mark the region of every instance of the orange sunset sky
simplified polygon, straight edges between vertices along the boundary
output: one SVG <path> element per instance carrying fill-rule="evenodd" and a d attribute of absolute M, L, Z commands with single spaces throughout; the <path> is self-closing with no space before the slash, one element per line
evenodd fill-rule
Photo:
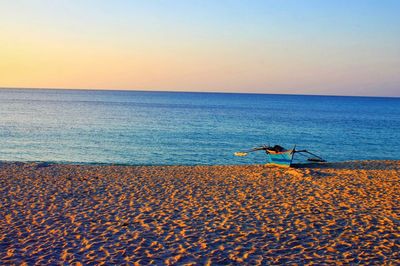
<path fill-rule="evenodd" d="M 0 1 L 0 87 L 112 89 L 194 91 L 358 95 L 400 96 L 400 32 L 399 1 L 228 1 L 183 1 L 76 1 L 26 1 Z"/>

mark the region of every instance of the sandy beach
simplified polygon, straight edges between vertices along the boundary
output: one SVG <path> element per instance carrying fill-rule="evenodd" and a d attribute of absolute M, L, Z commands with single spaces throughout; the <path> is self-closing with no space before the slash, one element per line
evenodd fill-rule
<path fill-rule="evenodd" d="M 182 265 L 247 264 L 251 265 L 324 263 L 329 264 L 400 264 L 400 161 L 359 161 L 353 162 L 318 164 L 289 169 L 273 168 L 264 165 L 236 166 L 121 166 L 57 165 L 30 163 L 0 163 L 0 264 L 20 264 L 24 262 L 28 265 L 65 264 L 83 265 L 90 264 L 149 264 Z"/>

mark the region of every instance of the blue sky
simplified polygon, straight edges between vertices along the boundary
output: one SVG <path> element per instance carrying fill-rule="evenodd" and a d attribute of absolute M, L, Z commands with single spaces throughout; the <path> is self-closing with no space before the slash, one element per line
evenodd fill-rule
<path fill-rule="evenodd" d="M 284 93 L 400 96 L 400 1 L 320 1 L 308 0 L 244 1 L 228 0 L 210 1 L 206 0 L 110 1 L 88 0 L 32 1 L 0 1 L 0 58 L 0 87 L 34 87 L 164 90 Z"/>

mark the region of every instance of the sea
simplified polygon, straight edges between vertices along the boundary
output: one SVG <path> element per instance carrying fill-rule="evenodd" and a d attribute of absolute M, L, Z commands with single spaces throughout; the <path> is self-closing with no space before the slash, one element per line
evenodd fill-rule
<path fill-rule="evenodd" d="M 266 162 L 266 153 L 255 152 L 243 157 L 235 157 L 234 153 L 264 144 L 271 145 L 278 144 L 287 148 L 306 149 L 331 162 L 354 160 L 400 160 L 400 98 L 293 95 L 172 92 L 142 91 L 60 90 L 37 89 L 0 89 L 0 161 L 47 162 L 85 164 L 162 165 L 216 165 L 261 164 Z M 301 162 L 303 157 L 296 155 L 295 161 Z"/>

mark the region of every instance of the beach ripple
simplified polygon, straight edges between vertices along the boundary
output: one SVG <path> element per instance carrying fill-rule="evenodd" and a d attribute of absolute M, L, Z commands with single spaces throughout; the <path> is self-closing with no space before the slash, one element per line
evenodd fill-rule
<path fill-rule="evenodd" d="M 250 265 L 285 264 L 400 264 L 400 161 L 369 161 L 325 164 L 289 169 L 273 168 L 261 165 L 239 166 L 128 166 L 48 165 L 41 167 L 34 163 L 1 163 L 0 169 L 0 264 L 66 264 L 83 265 L 88 264 L 177 265 L 246 264 Z"/>

